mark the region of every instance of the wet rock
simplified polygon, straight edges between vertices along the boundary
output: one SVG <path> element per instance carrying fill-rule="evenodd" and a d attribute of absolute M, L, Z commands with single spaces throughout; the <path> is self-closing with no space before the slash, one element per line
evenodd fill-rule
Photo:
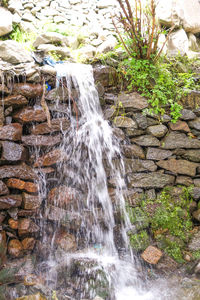
<path fill-rule="evenodd" d="M 59 207 L 62 208 L 66 208 L 70 202 L 74 202 L 77 199 L 78 195 L 76 190 L 74 189 L 63 185 L 52 189 L 49 193 L 48 196 L 48 203 Z"/>
<path fill-rule="evenodd" d="M 146 158 L 152 160 L 163 160 L 171 156 L 172 156 L 173 153 L 169 150 L 165 150 L 154 148 L 150 148 L 150 146 L 147 150 Z"/>
<path fill-rule="evenodd" d="M 38 122 L 42 122 L 46 121 L 47 117 L 45 112 L 44 111 L 41 107 L 25 107 L 13 115 L 13 118 L 18 121 L 23 123 L 27 123 L 35 121 Z"/>
<path fill-rule="evenodd" d="M 54 221 L 58 221 L 63 225 L 64 225 L 63 222 L 64 220 L 64 223 L 69 220 L 68 215 L 68 211 L 63 209 L 56 206 L 50 205 L 49 204 L 45 211 L 45 217 L 49 220 Z"/>
<path fill-rule="evenodd" d="M 31 193 L 37 193 L 38 191 L 38 185 L 34 184 L 36 183 L 22 181 L 22 180 L 14 178 L 9 178 L 11 179 L 8 179 L 6 183 L 9 188 L 17 189 L 21 190 L 25 190 Z"/>
<path fill-rule="evenodd" d="M 0 195 L 4 195 L 9 194 L 9 191 L 6 184 L 0 180 Z"/>
<path fill-rule="evenodd" d="M 34 234 L 38 233 L 40 229 L 38 225 L 37 225 L 30 219 L 22 218 L 24 219 L 19 219 L 18 228 L 18 232 L 19 236 Z"/>
<path fill-rule="evenodd" d="M 134 116 L 139 128 L 144 129 L 146 129 L 148 127 L 147 120 L 146 116 L 140 113 L 135 113 Z"/>
<path fill-rule="evenodd" d="M 192 149 L 196 149 L 200 148 L 200 141 L 196 139 L 192 139 L 188 137 L 183 133 L 175 132 L 170 132 L 169 135 L 164 138 L 161 142 L 162 148 L 167 149 L 186 148 L 186 149 L 190 148 Z"/>
<path fill-rule="evenodd" d="M 8 252 L 11 257 L 17 258 L 22 256 L 23 254 L 23 249 L 22 244 L 19 240 L 15 239 L 11 240 L 8 244 Z"/>
<path fill-rule="evenodd" d="M 141 146 L 160 146 L 160 142 L 156 137 L 149 135 L 143 135 L 141 136 L 140 136 L 136 138 L 131 139 L 131 142 L 135 143 Z"/>
<path fill-rule="evenodd" d="M 148 160 L 130 159 L 124 159 L 125 167 L 126 174 L 127 173 L 131 172 L 134 173 L 139 172 L 143 172 L 148 171 L 153 172 L 157 170 L 157 167 L 153 161 Z"/>
<path fill-rule="evenodd" d="M 128 109 L 126 108 L 130 108 L 138 110 L 142 110 L 148 107 L 148 104 L 146 99 L 139 94 L 135 92 L 128 94 L 123 92 L 119 94 L 117 101 L 122 103 L 123 108 Z"/>
<path fill-rule="evenodd" d="M 191 251 L 196 251 L 200 250 L 200 231 L 199 231 L 193 235 L 188 245 L 188 249 Z"/>
<path fill-rule="evenodd" d="M 23 207 L 26 210 L 35 210 L 39 208 L 41 204 L 41 200 L 42 201 L 40 197 L 38 196 L 31 195 L 26 193 L 23 193 L 22 195 L 23 203 L 22 201 Z"/>
<path fill-rule="evenodd" d="M 128 177 L 128 187 L 150 188 L 162 188 L 168 185 L 173 185 L 174 183 L 174 176 L 173 176 L 166 174 L 162 174 L 158 172 L 153 172 L 151 173 L 147 173 L 129 174 Z"/>
<path fill-rule="evenodd" d="M 161 168 L 165 169 L 172 172 L 176 174 L 181 174 L 185 175 L 194 176 L 196 175 L 196 170 L 198 166 L 198 164 L 184 160 L 177 160 L 173 158 L 172 158 L 168 160 L 164 160 L 157 162 L 157 165 Z"/>
<path fill-rule="evenodd" d="M 118 141 L 120 142 L 124 140 L 125 140 L 125 135 L 123 131 L 124 130 L 122 130 L 119 128 L 113 128 L 113 134 L 116 138 L 117 136 Z"/>
<path fill-rule="evenodd" d="M 104 87 L 108 87 L 113 85 L 117 83 L 118 82 L 117 77 L 117 73 L 115 68 L 108 66 L 96 65 L 93 70 L 94 74 L 94 78 L 95 82 L 100 82 Z"/>
<path fill-rule="evenodd" d="M 47 95 L 45 97 L 46 100 L 51 101 L 65 101 L 65 102 L 69 100 L 69 96 L 68 89 L 60 86 L 60 87 L 53 89 L 47 93 Z M 70 94 L 72 99 L 74 99 L 74 100 L 78 98 L 78 94 L 77 90 L 73 89 L 72 88 L 71 94 Z"/>
<path fill-rule="evenodd" d="M 0 169 L 0 177 L 1 179 L 6 178 L 14 177 L 26 180 L 32 180 L 37 179 L 37 176 L 33 169 L 29 166 L 24 163 L 22 163 L 19 165 L 1 166 Z"/>
<path fill-rule="evenodd" d="M 75 238 L 74 236 L 61 229 L 56 234 L 55 241 L 56 245 L 57 245 L 62 249 L 67 252 L 74 251 L 75 251 L 77 247 L 76 243 Z"/>
<path fill-rule="evenodd" d="M 41 135 L 31 135 L 27 136 L 22 136 L 22 141 L 25 145 L 32 146 L 38 146 L 42 147 L 43 146 L 45 147 L 50 146 L 48 147 L 53 146 L 60 143 L 61 141 L 61 135 L 52 136 L 50 135 L 45 136 Z"/>
<path fill-rule="evenodd" d="M 136 158 L 145 159 L 145 155 L 143 150 L 142 147 L 141 147 L 137 145 L 131 144 L 133 145 L 124 145 L 122 146 L 123 154 L 126 156 L 124 157 L 131 158 Z"/>
<path fill-rule="evenodd" d="M 175 123 L 169 123 L 169 126 L 171 130 L 175 131 L 179 131 L 187 133 L 190 132 L 190 129 L 187 123 L 180 120 L 179 120 Z"/>
<path fill-rule="evenodd" d="M 0 231 L 0 267 L 2 267 L 6 261 L 6 257 L 7 247 L 6 235 L 5 231 Z"/>
<path fill-rule="evenodd" d="M 2 60 L 8 62 L 12 64 L 18 64 L 28 62 L 33 62 L 33 59 L 28 51 L 27 52 L 21 44 L 13 40 L 6 40 L 4 41 L 0 41 L 0 56 Z"/>
<path fill-rule="evenodd" d="M 177 176 L 175 184 L 178 185 L 184 185 L 189 187 L 189 186 L 193 184 L 193 181 L 190 177 L 186 176 Z"/>
<path fill-rule="evenodd" d="M 41 167 L 38 169 L 34 169 L 35 171 L 36 172 L 40 174 L 46 175 L 51 174 L 55 172 L 55 169 L 50 167 L 42 168 Z"/>
<path fill-rule="evenodd" d="M 0 127 L 0 139 L 2 140 L 6 140 L 17 141 L 21 140 L 22 132 L 22 126 L 20 124 L 16 123 L 11 123 L 13 124 L 6 125 L 2 127 Z"/>
<path fill-rule="evenodd" d="M 22 161 L 27 160 L 28 155 L 27 151 L 23 146 L 13 142 L 5 141 L 3 142 L 1 142 L 2 147 L 2 151 L 1 160 L 10 161 Z"/>
<path fill-rule="evenodd" d="M 35 245 L 36 241 L 35 239 L 31 237 L 31 238 L 29 237 L 24 239 L 23 239 L 21 243 L 22 243 L 22 246 L 25 251 L 27 250 L 28 251 L 33 250 Z"/>
<path fill-rule="evenodd" d="M 36 210 L 29 210 L 19 209 L 18 213 L 17 214 L 18 217 L 30 217 L 35 216 L 36 212 Z"/>
<path fill-rule="evenodd" d="M 21 206 L 22 198 L 20 195 L 8 195 L 4 196 L 1 196 L 0 199 L 0 209 L 8 209 L 12 207 L 17 207 Z"/>
<path fill-rule="evenodd" d="M 125 199 L 129 204 L 131 207 L 135 207 L 139 206 L 140 202 L 141 204 L 142 198 L 142 192 L 138 192 L 137 190 L 126 190 L 123 194 Z M 110 193 L 109 194 L 110 196 Z"/>
<path fill-rule="evenodd" d="M 200 209 L 199 209 L 195 211 L 194 211 L 192 215 L 194 219 L 198 221 L 199 223 L 200 221 Z"/>
<path fill-rule="evenodd" d="M 39 134 L 45 134 L 60 131 L 66 131 L 70 126 L 70 122 L 65 118 L 59 118 L 57 119 L 52 119 L 51 122 L 51 127 L 48 126 L 48 123 L 43 123 L 36 125 L 31 129 L 31 133 L 34 134 L 38 135 Z"/>
<path fill-rule="evenodd" d="M 15 107 L 22 106 L 26 106 L 28 103 L 28 101 L 24 96 L 20 95 L 13 95 L 6 97 L 1 100 L 0 99 L 0 104 L 6 106 L 11 106 Z"/>
<path fill-rule="evenodd" d="M 163 254 L 162 255 L 162 251 L 157 248 L 153 246 L 149 246 L 149 247 L 145 249 L 145 250 L 141 255 L 142 259 L 151 264 L 157 264 L 158 262 L 161 258 Z"/>
<path fill-rule="evenodd" d="M 17 230 L 18 228 L 18 220 L 15 220 L 11 218 L 8 220 L 8 224 L 11 229 Z"/>
<path fill-rule="evenodd" d="M 180 118 L 187 121 L 195 119 L 196 117 L 195 113 L 191 110 L 186 109 L 182 109 L 181 112 L 182 116 Z"/>
<path fill-rule="evenodd" d="M 167 133 L 168 129 L 165 125 L 156 125 L 148 127 L 147 131 L 148 133 L 153 135 L 154 136 L 160 138 L 158 137 L 162 137 Z"/>
<path fill-rule="evenodd" d="M 15 299 L 17 300 L 46 300 L 48 299 L 39 293 L 37 293 L 37 294 L 25 296 L 18 298 Z"/>
<path fill-rule="evenodd" d="M 135 121 L 130 118 L 123 116 L 119 116 L 115 118 L 113 122 L 116 127 L 125 128 L 137 128 L 137 125 Z"/>
<path fill-rule="evenodd" d="M 29 99 L 31 98 L 32 99 L 39 97 L 41 97 L 43 93 L 43 86 L 40 84 L 22 83 L 17 83 L 19 84 L 15 84 L 13 88 L 13 92 L 16 94 L 19 94 Z"/>
<path fill-rule="evenodd" d="M 169 272 L 171 272 L 175 271 L 178 267 L 179 266 L 177 262 L 170 257 L 166 255 L 163 255 L 162 257 L 156 265 L 156 269 L 161 272 L 165 274 L 169 275 Z"/>
<path fill-rule="evenodd" d="M 4 95 L 5 94 L 9 94 L 9 91 L 5 84 L 0 84 L 0 93 Z"/>
<path fill-rule="evenodd" d="M 66 154 L 64 153 L 59 149 L 56 149 L 46 154 L 41 157 L 38 158 L 34 164 L 34 167 L 46 166 L 50 166 L 60 162 L 64 160 L 66 158 Z"/>

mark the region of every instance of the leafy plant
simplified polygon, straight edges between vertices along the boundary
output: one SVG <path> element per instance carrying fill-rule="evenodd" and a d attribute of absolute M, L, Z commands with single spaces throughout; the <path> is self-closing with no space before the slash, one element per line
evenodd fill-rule
<path fill-rule="evenodd" d="M 21 28 L 17 25 L 14 25 L 13 27 L 13 31 L 10 33 L 6 39 L 11 39 L 16 41 L 22 44 L 26 50 L 34 50 L 34 47 L 32 45 L 36 37 L 36 33 L 32 32 L 26 32 L 20 29 Z"/>

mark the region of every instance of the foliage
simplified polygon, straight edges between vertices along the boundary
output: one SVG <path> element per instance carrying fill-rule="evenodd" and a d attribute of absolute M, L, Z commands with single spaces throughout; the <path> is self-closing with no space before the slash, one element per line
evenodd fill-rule
<path fill-rule="evenodd" d="M 140 232 L 135 234 L 129 233 L 130 244 L 133 249 L 137 251 L 141 251 L 146 249 L 149 245 L 150 244 L 150 240 L 148 235 L 146 231 L 144 230 L 143 230 Z"/>

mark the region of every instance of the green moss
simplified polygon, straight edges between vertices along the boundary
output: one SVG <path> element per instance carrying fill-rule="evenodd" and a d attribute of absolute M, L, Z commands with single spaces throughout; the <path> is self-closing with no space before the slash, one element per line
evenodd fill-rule
<path fill-rule="evenodd" d="M 130 244 L 133 249 L 137 251 L 142 251 L 146 249 L 150 244 L 150 239 L 148 233 L 144 230 L 140 232 L 135 234 L 129 234 Z"/>
<path fill-rule="evenodd" d="M 149 226 L 149 218 L 147 214 L 139 207 L 134 207 L 136 208 L 130 207 L 128 207 L 127 210 L 129 215 L 130 221 L 134 226 L 135 224 L 136 229 L 139 230 L 146 228 Z"/>
<path fill-rule="evenodd" d="M 192 256 L 196 261 L 196 259 L 200 259 L 200 250 L 196 250 L 198 251 L 194 251 L 192 254 Z"/>

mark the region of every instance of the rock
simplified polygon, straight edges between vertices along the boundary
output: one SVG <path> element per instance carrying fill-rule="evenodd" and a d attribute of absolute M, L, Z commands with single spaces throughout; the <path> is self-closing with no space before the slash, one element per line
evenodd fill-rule
<path fill-rule="evenodd" d="M 5 95 L 9 94 L 9 91 L 5 84 L 1 84 L 0 82 L 0 94 Z"/>
<path fill-rule="evenodd" d="M 31 133 L 34 134 L 38 135 L 39 134 L 45 134 L 60 131 L 66 131 L 70 126 L 70 122 L 65 118 L 59 118 L 57 119 L 52 119 L 51 122 L 51 127 L 48 126 L 48 123 L 43 123 L 35 125 L 31 130 Z"/>
<path fill-rule="evenodd" d="M 144 135 L 131 139 L 132 144 L 133 143 L 135 143 L 141 146 L 160 146 L 160 142 L 156 137 L 149 135 Z"/>
<path fill-rule="evenodd" d="M 183 115 L 179 118 L 187 121 L 195 119 L 196 117 L 195 113 L 193 111 L 186 109 L 182 109 L 180 113 Z"/>
<path fill-rule="evenodd" d="M 16 300 L 47 300 L 47 298 L 43 296 L 39 293 L 38 293 L 34 295 L 33 294 L 31 295 L 20 297 L 21 298 L 16 298 Z"/>
<path fill-rule="evenodd" d="M 6 232 L 4 231 L 0 231 L 0 267 L 2 268 L 6 261 L 7 243 L 6 238 Z"/>
<path fill-rule="evenodd" d="M 2 107 L 0 107 L 0 126 L 1 128 L 4 124 L 5 117 L 4 114 L 4 108 Z"/>
<path fill-rule="evenodd" d="M 18 228 L 18 220 L 15 220 L 11 218 L 8 220 L 8 224 L 11 229 L 17 230 Z"/>
<path fill-rule="evenodd" d="M 115 118 L 113 122 L 116 127 L 125 128 L 137 128 L 137 125 L 135 121 L 130 118 L 123 116 L 119 116 L 115 117 Z"/>
<path fill-rule="evenodd" d="M 184 160 L 179 160 L 172 158 L 168 160 L 164 160 L 157 162 L 157 165 L 161 168 L 168 170 L 176 174 L 181 174 L 185 175 L 194 176 L 196 175 L 196 170 L 198 166 L 198 164 Z"/>
<path fill-rule="evenodd" d="M 169 0 L 167 3 L 161 0 L 162 1 L 159 1 L 157 6 L 156 9 L 156 14 L 160 23 L 163 25 L 171 27 L 174 23 L 177 27 L 178 26 L 180 25 L 180 21 L 179 12 L 176 3 L 173 2 L 173 0 Z"/>
<path fill-rule="evenodd" d="M 23 239 L 21 243 L 22 243 L 22 246 L 24 250 L 29 250 L 27 251 L 32 250 L 33 250 L 35 245 L 36 241 L 35 239 L 31 237 L 30 239 L 29 237 L 24 239 Z"/>
<path fill-rule="evenodd" d="M 183 133 L 176 132 L 172 132 L 162 140 L 161 143 L 162 148 L 167 149 L 186 148 L 186 149 L 190 148 L 192 149 L 196 149 L 200 148 L 200 141 L 196 139 L 192 139 L 188 137 Z"/>
<path fill-rule="evenodd" d="M 169 150 L 163 150 L 155 148 L 148 147 L 147 150 L 146 159 L 155 160 L 163 160 L 171 156 L 172 156 L 173 153 Z"/>
<path fill-rule="evenodd" d="M 128 129 L 125 129 L 125 132 L 127 136 L 131 137 L 135 137 L 140 136 L 145 134 L 145 131 L 143 130 L 130 128 L 126 128 Z"/>
<path fill-rule="evenodd" d="M 200 187 L 200 179 L 196 178 L 198 179 L 195 179 L 193 180 L 194 184 L 194 186 Z"/>
<path fill-rule="evenodd" d="M 53 165 L 62 161 L 66 158 L 66 154 L 59 149 L 56 149 L 46 154 L 41 157 L 38 158 L 34 164 L 34 167 L 49 166 Z"/>
<path fill-rule="evenodd" d="M 24 219 L 19 219 L 18 228 L 18 232 L 19 236 L 34 234 L 38 233 L 40 229 L 38 225 L 37 225 L 30 219 L 22 218 Z"/>
<path fill-rule="evenodd" d="M 22 244 L 19 240 L 15 239 L 11 240 L 8 244 L 8 252 L 10 256 L 14 258 L 18 258 L 22 256 L 23 256 L 23 249 Z"/>
<path fill-rule="evenodd" d="M 192 213 L 193 218 L 199 222 L 200 222 L 200 209 L 197 210 Z"/>
<path fill-rule="evenodd" d="M 62 34 L 55 32 L 45 32 L 37 37 L 33 44 L 33 45 L 36 49 L 39 45 L 44 44 L 58 44 L 58 43 L 62 44 L 66 46 L 70 45 L 69 44 L 67 37 L 62 35 Z"/>
<path fill-rule="evenodd" d="M 37 178 L 37 176 L 33 169 L 29 166 L 24 163 L 23 163 L 19 165 L 1 166 L 0 169 L 0 177 L 1 179 L 5 178 L 9 178 L 14 177 L 26 180 L 33 180 Z"/>
<path fill-rule="evenodd" d="M 195 111 L 200 105 L 200 91 L 196 90 L 191 90 L 191 91 L 187 93 L 188 94 L 182 96 L 182 98 L 178 101 L 179 105 L 180 103 L 183 107 L 191 109 Z M 188 54 L 189 56 L 189 53 Z"/>
<path fill-rule="evenodd" d="M 174 260 L 170 257 L 166 255 L 163 255 L 162 257 L 156 266 L 156 269 L 160 272 L 165 273 L 163 274 L 168 274 L 174 271 L 178 268 L 179 264 Z"/>
<path fill-rule="evenodd" d="M 22 136 L 22 141 L 25 145 L 30 146 L 41 146 L 39 147 L 55 146 L 55 145 L 60 143 L 61 141 L 61 135 L 51 136 L 53 135 L 42 136 L 44 135 L 30 135 L 26 136 Z"/>
<path fill-rule="evenodd" d="M 39 97 L 41 97 L 43 93 L 43 86 L 40 84 L 22 83 L 14 84 L 13 91 L 14 93 L 19 94 L 29 99 L 33 99 Z"/>
<path fill-rule="evenodd" d="M 0 179 L 0 195 L 4 195 L 9 194 L 9 191 L 6 184 L 2 181 Z"/>
<path fill-rule="evenodd" d="M 197 129 L 195 130 L 200 130 L 200 118 L 196 118 L 195 120 L 189 122 L 189 126 L 192 128 Z"/>
<path fill-rule="evenodd" d="M 2 127 L 0 127 L 0 139 L 3 140 L 8 140 L 17 141 L 21 140 L 22 132 L 22 126 L 20 124 L 16 123 L 11 123 L 13 124 L 6 125 Z"/>
<path fill-rule="evenodd" d="M 189 177 L 185 176 L 177 176 L 175 184 L 178 185 L 184 185 L 189 187 L 190 186 L 193 184 L 193 180 Z"/>
<path fill-rule="evenodd" d="M 14 178 L 9 178 L 11 179 L 8 179 L 6 183 L 9 188 L 17 189 L 22 190 L 26 190 L 28 192 L 33 193 L 37 193 L 38 191 L 38 185 L 34 184 L 36 183 L 22 181 L 22 180 Z"/>
<path fill-rule="evenodd" d="M 108 87 L 113 85 L 115 82 L 115 86 L 118 81 L 117 78 L 117 73 L 115 68 L 108 66 L 96 65 L 93 70 L 94 74 L 94 75 L 95 82 L 100 82 L 104 87 Z"/>
<path fill-rule="evenodd" d="M 171 130 L 175 131 L 179 131 L 187 133 L 190 132 L 189 125 L 188 127 L 187 123 L 180 120 L 179 120 L 175 123 L 169 123 L 169 126 Z"/>
<path fill-rule="evenodd" d="M 131 144 L 133 145 L 123 145 L 122 148 L 124 156 L 128 158 L 136 158 L 145 159 L 145 155 L 143 150 L 142 147 L 141 147 L 137 145 Z"/>
<path fill-rule="evenodd" d="M 27 123 L 35 121 L 38 122 L 42 122 L 46 121 L 47 117 L 45 112 L 44 111 L 41 107 L 34 107 L 36 108 L 30 107 L 25 107 L 13 115 L 13 118 L 18 121 L 23 123 Z"/>
<path fill-rule="evenodd" d="M 123 131 L 124 130 L 122 130 L 119 128 L 113 128 L 112 133 L 113 131 L 113 135 L 117 138 L 119 142 L 121 142 L 125 140 L 125 135 Z"/>
<path fill-rule="evenodd" d="M 39 196 L 36 196 L 25 193 L 22 194 L 23 203 L 22 201 L 23 207 L 26 210 L 35 210 L 39 208 L 41 204 L 42 200 Z"/>
<path fill-rule="evenodd" d="M 140 113 L 135 113 L 134 116 L 138 125 L 138 127 L 142 129 L 146 129 L 148 126 L 147 121 L 147 117 L 144 115 Z"/>
<path fill-rule="evenodd" d="M 28 155 L 27 151 L 23 146 L 13 142 L 5 141 L 3 142 L 1 142 L 2 148 L 1 160 L 10 161 L 14 162 L 15 161 L 22 161 L 27 160 Z"/>
<path fill-rule="evenodd" d="M 68 89 L 65 87 L 60 86 L 58 87 L 53 89 L 49 91 L 45 97 L 46 100 L 54 102 L 60 101 L 61 103 L 62 101 L 67 102 L 69 100 L 69 96 Z M 76 99 L 78 98 L 78 94 L 77 90 L 73 89 L 72 89 L 71 93 L 71 97 L 74 99 Z"/>
<path fill-rule="evenodd" d="M 153 172 L 157 170 L 157 167 L 153 161 L 148 160 L 130 159 L 124 159 L 125 167 L 125 172 L 128 173 L 144 172 L 147 171 Z"/>
<path fill-rule="evenodd" d="M 167 51 L 168 55 L 173 56 L 180 55 L 184 55 L 188 53 L 189 47 L 189 41 L 186 32 L 183 30 L 185 29 L 180 29 L 176 31 L 171 33 L 169 36 L 168 41 L 168 49 Z"/>
<path fill-rule="evenodd" d="M 142 259 L 151 264 L 157 264 L 158 262 L 161 258 L 163 254 L 162 251 L 157 248 L 153 246 L 150 246 L 145 249 L 145 250 L 141 255 Z"/>
<path fill-rule="evenodd" d="M 124 109 L 131 108 L 135 110 L 142 110 L 148 107 L 148 103 L 146 99 L 139 94 L 135 92 L 128 94 L 123 92 L 121 93 L 120 93 L 117 99 L 117 103 L 122 103 L 122 106 Z"/>
<path fill-rule="evenodd" d="M 13 40 L 7 40 L 5 41 L 0 41 L 0 56 L 2 60 L 12 64 L 17 64 L 29 62 L 33 62 L 33 58 L 31 56 L 28 51 L 25 50 L 23 46 L 19 43 Z"/>
<path fill-rule="evenodd" d="M 62 249 L 67 252 L 75 251 L 77 247 L 76 243 L 75 238 L 74 236 L 68 233 L 61 229 L 56 233 L 55 241 L 56 245 L 57 245 Z"/>
<path fill-rule="evenodd" d="M 49 193 L 48 196 L 48 203 L 61 208 L 66 208 L 70 203 L 75 201 L 76 199 L 77 201 L 78 194 L 77 196 L 77 191 L 74 189 L 63 185 L 52 189 Z"/>
<path fill-rule="evenodd" d="M 191 251 L 199 251 L 200 249 L 200 231 L 196 232 L 198 233 L 193 234 L 193 235 L 188 245 L 188 249 Z"/>
<path fill-rule="evenodd" d="M 200 150 L 188 150 L 178 149 L 173 152 L 177 155 L 182 157 L 188 160 L 195 162 L 200 162 Z"/>
<path fill-rule="evenodd" d="M 165 125 L 157 125 L 153 126 L 149 126 L 147 130 L 148 133 L 153 135 L 154 136 L 160 138 L 158 137 L 162 137 L 167 133 L 168 129 Z"/>
<path fill-rule="evenodd" d="M 173 176 L 166 174 L 162 174 L 158 172 L 153 172 L 151 173 L 143 173 L 133 174 L 129 174 L 127 180 L 128 178 L 128 187 L 145 188 L 162 188 L 168 185 L 173 185 L 174 183 L 174 176 Z"/>
<path fill-rule="evenodd" d="M 28 103 L 28 101 L 24 96 L 20 95 L 13 95 L 6 97 L 1 100 L 0 99 L 0 104 L 6 106 L 11 106 L 15 107 L 22 106 L 26 106 Z"/>
<path fill-rule="evenodd" d="M 22 202 L 22 197 L 19 195 L 8 195 L 4 196 L 1 196 L 0 199 L 0 209 L 8 209 L 14 207 L 20 207 Z"/>
<path fill-rule="evenodd" d="M 117 41 L 115 37 L 111 35 L 109 36 L 108 36 L 106 41 L 104 41 L 101 45 L 97 47 L 97 53 L 105 53 L 109 51 L 113 51 L 114 47 L 117 45 Z"/>
<path fill-rule="evenodd" d="M 198 0 L 192 0 L 188 2 L 187 0 L 181 1 L 179 0 L 179 5 L 181 5 L 182 11 L 180 12 L 184 14 L 180 16 L 183 18 L 183 28 L 184 28 L 186 32 L 194 33 L 199 33 L 200 31 L 200 23 L 199 19 L 200 11 L 200 4 Z"/>
<path fill-rule="evenodd" d="M 9 33 L 13 30 L 12 25 L 12 14 L 6 9 L 2 7 L 0 7 L 0 36 L 3 36 Z"/>
<path fill-rule="evenodd" d="M 198 201 L 200 198 L 200 187 L 192 187 L 190 193 L 190 194 L 195 201 Z"/>

